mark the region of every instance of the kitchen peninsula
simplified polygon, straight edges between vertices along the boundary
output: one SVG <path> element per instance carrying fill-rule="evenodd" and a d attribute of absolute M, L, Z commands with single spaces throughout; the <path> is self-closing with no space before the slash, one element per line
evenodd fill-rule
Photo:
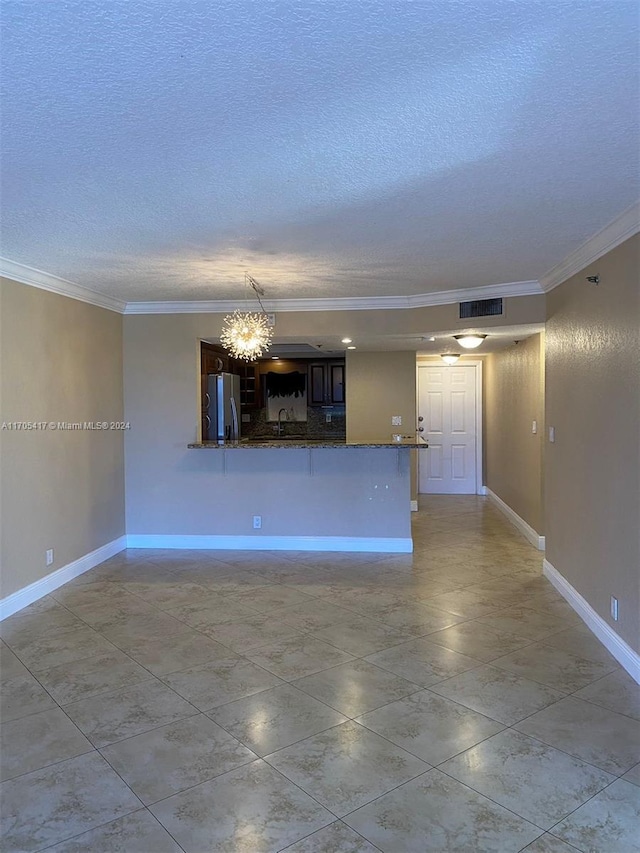
<path fill-rule="evenodd" d="M 422 439 L 404 435 L 396 441 L 360 442 L 348 442 L 344 439 L 324 438 L 290 438 L 286 437 L 276 438 L 243 438 L 238 441 L 226 442 L 196 442 L 186 445 L 190 449 L 235 450 L 239 449 L 278 448 L 316 449 L 323 448 L 342 448 L 346 449 L 359 448 L 390 448 L 394 449 L 405 448 L 419 449 L 428 447 L 427 442 Z"/>
<path fill-rule="evenodd" d="M 282 443 L 277 442 L 276 422 L 267 418 L 262 382 L 259 404 L 250 406 L 246 398 L 240 412 L 241 437 L 255 440 L 237 446 L 187 448 L 187 443 L 203 444 L 199 421 L 202 409 L 201 340 L 216 335 L 211 314 L 131 316 L 125 319 L 125 409 L 133 427 L 125 434 L 127 545 L 132 548 L 167 549 L 194 549 L 194 560 L 203 560 L 207 548 L 214 560 L 219 549 L 411 552 L 411 459 L 426 452 L 390 442 L 392 433 L 415 433 L 415 353 L 348 353 L 345 361 L 345 401 L 308 405 L 307 422 L 281 416 Z M 395 429 L 391 417 L 400 415 L 405 426 Z M 302 433 L 311 442 L 295 447 Z M 276 418 L 281 407 L 290 408 L 290 403 L 277 403 Z M 254 516 L 260 516 L 260 528 L 254 528 Z M 294 365 L 285 364 L 282 371 L 290 373 Z"/>
<path fill-rule="evenodd" d="M 385 552 L 412 552 L 410 490 L 410 449 L 426 449 L 427 443 L 414 437 L 403 437 L 400 441 L 353 443 L 331 440 L 290 440 L 244 441 L 222 444 L 210 442 L 188 444 L 189 450 L 212 451 L 189 454 L 185 462 L 191 471 L 197 471 L 200 510 L 186 534 L 177 536 L 134 536 L 133 547 L 151 547 L 184 548 Z"/>

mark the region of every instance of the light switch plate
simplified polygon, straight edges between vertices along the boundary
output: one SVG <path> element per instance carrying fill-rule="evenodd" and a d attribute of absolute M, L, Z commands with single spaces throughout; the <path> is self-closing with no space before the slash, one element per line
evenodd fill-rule
<path fill-rule="evenodd" d="M 551 426 L 549 428 L 549 442 L 554 443 L 555 441 L 555 427 Z"/>
<path fill-rule="evenodd" d="M 391 419 L 391 425 L 395 426 L 399 426 L 402 425 L 402 417 L 398 415 L 394 415 Z"/>

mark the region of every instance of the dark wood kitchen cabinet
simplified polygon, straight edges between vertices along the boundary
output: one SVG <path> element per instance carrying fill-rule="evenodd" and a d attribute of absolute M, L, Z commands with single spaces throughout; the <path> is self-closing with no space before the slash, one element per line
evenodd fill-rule
<path fill-rule="evenodd" d="M 229 371 L 229 357 L 227 353 L 223 348 L 216 345 L 205 342 L 201 342 L 201 376 Z"/>
<path fill-rule="evenodd" d="M 324 360 L 326 361 L 313 362 L 309 364 L 308 373 L 308 406 L 345 405 L 345 362 L 341 360 Z"/>
<path fill-rule="evenodd" d="M 261 398 L 259 362 L 252 362 L 236 361 L 235 365 L 230 371 L 239 374 L 240 378 L 240 401 L 242 410 L 249 409 L 254 409 L 260 407 L 262 403 Z"/>

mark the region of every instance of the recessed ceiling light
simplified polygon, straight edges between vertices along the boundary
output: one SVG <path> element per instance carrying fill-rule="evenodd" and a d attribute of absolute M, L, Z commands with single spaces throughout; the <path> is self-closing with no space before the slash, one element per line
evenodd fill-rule
<path fill-rule="evenodd" d="M 346 344 L 350 344 L 352 341 L 353 340 L 347 337 L 341 340 L 342 343 Z"/>
<path fill-rule="evenodd" d="M 271 356 L 272 360 L 279 360 L 279 357 L 277 356 Z"/>
<path fill-rule="evenodd" d="M 470 333 L 468 334 L 455 335 L 454 338 L 463 347 L 467 349 L 472 349 L 478 347 L 486 339 L 487 335 L 483 334 Z"/>
<path fill-rule="evenodd" d="M 433 336 L 432 336 L 427 339 L 431 342 L 433 342 L 437 339 Z"/>
<path fill-rule="evenodd" d="M 353 346 L 348 346 L 347 349 L 350 350 L 355 350 L 356 348 L 356 346 L 355 346 L 351 345 Z"/>

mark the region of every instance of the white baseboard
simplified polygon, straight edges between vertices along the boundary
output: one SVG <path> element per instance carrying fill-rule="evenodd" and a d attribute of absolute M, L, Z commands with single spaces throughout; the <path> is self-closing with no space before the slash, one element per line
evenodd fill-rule
<path fill-rule="evenodd" d="M 0 600 L 0 621 L 10 616 L 108 559 L 126 548 L 201 549 L 330 551 L 403 553 L 410 553 L 414 550 L 412 538 L 335 537 L 218 536 L 164 535 L 130 535 L 121 537 L 72 562 L 24 588 Z"/>
<path fill-rule="evenodd" d="M 127 536 L 127 548 L 193 549 L 276 550 L 319 551 L 371 552 L 411 553 L 413 549 L 413 543 L 411 538 L 304 536 L 199 535 L 153 535 L 136 534 Z"/>
<path fill-rule="evenodd" d="M 122 536 L 110 542 L 57 570 L 24 588 L 0 600 L 0 621 L 17 612 L 25 607 L 57 589 L 69 581 L 79 576 L 126 548 L 126 537 Z"/>
<path fill-rule="evenodd" d="M 545 537 L 540 535 L 506 503 L 488 487 L 484 487 L 488 496 L 496 505 L 509 519 L 512 523 L 525 537 L 531 544 L 539 550 L 545 550 Z"/>
<path fill-rule="evenodd" d="M 640 684 L 640 655 L 634 651 L 569 583 L 557 570 L 551 563 L 543 559 L 543 573 L 613 656 L 636 682 Z"/>
<path fill-rule="evenodd" d="M 416 500 L 411 500 L 410 503 L 410 508 L 411 512 L 417 512 L 418 510 L 418 501 Z"/>

